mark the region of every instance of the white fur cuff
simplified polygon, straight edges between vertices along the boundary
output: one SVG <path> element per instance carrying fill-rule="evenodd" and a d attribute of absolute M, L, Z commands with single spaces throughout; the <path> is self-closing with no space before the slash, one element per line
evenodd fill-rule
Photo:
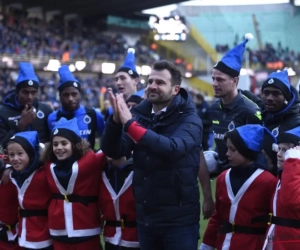
<path fill-rule="evenodd" d="M 300 159 L 300 151 L 298 150 L 292 149 L 290 149 L 286 151 L 285 156 L 285 160 L 290 159 L 288 158 Z"/>

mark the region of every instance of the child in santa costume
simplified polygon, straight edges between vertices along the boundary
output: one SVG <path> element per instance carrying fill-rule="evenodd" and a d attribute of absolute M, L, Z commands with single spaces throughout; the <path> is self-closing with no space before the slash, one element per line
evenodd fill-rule
<path fill-rule="evenodd" d="M 47 211 L 52 195 L 46 181 L 46 172 L 40 161 L 40 148 L 38 134 L 36 131 L 29 131 L 27 132 L 20 132 L 11 137 L 7 145 L 7 151 L 9 162 L 12 166 L 13 170 L 11 174 L 11 179 L 18 192 L 18 199 L 20 208 L 19 213 L 18 233 L 19 239 L 19 245 L 25 249 L 39 249 L 48 250 L 53 249 L 52 242 L 49 232 L 48 223 L 48 211 Z"/>
<path fill-rule="evenodd" d="M 100 184 L 100 188 L 99 201 L 105 225 L 104 228 L 104 232 L 105 250 L 139 250 L 139 245 L 137 232 L 136 217 L 135 202 L 132 189 L 132 180 L 133 172 L 132 165 L 133 161 L 130 155 L 126 161 L 126 157 L 116 160 L 108 158 L 108 162 L 106 167 L 102 174 L 102 178 Z"/>
<path fill-rule="evenodd" d="M 106 163 L 106 159 L 103 153 L 94 153 L 90 148 L 87 142 L 81 138 L 76 118 L 69 120 L 61 118 L 56 124 L 51 133 L 50 143 L 45 151 L 44 162 L 47 162 L 46 166 L 47 172 L 47 180 L 53 194 L 53 198 L 48 209 L 49 217 L 49 227 L 55 250 L 97 250 L 101 249 L 99 234 L 101 230 L 100 223 L 100 211 L 98 203 L 99 188 L 101 173 Z"/>
<path fill-rule="evenodd" d="M 251 220 L 253 216 L 264 214 L 269 211 L 269 205 L 272 198 L 273 191 L 277 182 L 276 178 L 266 170 L 268 167 L 266 162 L 261 153 L 265 136 L 272 136 L 265 128 L 259 125 L 246 125 L 237 128 L 227 133 L 225 137 L 228 149 L 227 155 L 231 168 L 225 171 L 217 178 L 215 210 L 209 222 L 204 235 L 203 242 L 200 246 L 200 250 L 211 250 L 216 249 L 221 250 L 261 250 L 264 242 L 263 238 L 267 229 L 267 225 L 262 223 L 251 224 Z"/>
<path fill-rule="evenodd" d="M 21 249 L 18 244 L 17 238 L 17 234 L 16 225 L 18 221 L 18 196 L 17 191 L 13 183 L 9 180 L 8 184 L 4 182 L 0 179 L 0 237 L 0 250 L 17 250 Z M 3 173 L 5 169 L 5 164 L 2 160 L 3 158 L 1 154 L 0 159 L 0 177 L 1 179 Z"/>
<path fill-rule="evenodd" d="M 266 224 L 270 225 L 265 238 L 263 249 L 270 250 L 291 250 L 300 249 L 300 171 L 300 126 L 291 130 L 282 133 L 277 137 L 278 148 L 277 157 L 278 177 L 279 179 L 276 187 L 271 205 L 271 213 L 253 218 L 252 222 L 263 222 Z"/>

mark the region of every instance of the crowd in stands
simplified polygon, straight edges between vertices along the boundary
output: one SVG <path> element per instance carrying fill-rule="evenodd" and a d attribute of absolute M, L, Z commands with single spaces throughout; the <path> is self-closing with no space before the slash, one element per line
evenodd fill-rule
<path fill-rule="evenodd" d="M 54 58 L 62 58 L 66 52 L 70 59 L 104 60 L 117 61 L 123 61 L 128 47 L 133 46 L 136 50 L 137 58 L 137 62 L 150 64 L 159 59 L 158 55 L 150 48 L 144 45 L 139 41 L 135 44 L 129 44 L 121 34 L 111 35 L 105 34 L 99 29 L 97 25 L 93 26 L 84 26 L 79 19 L 74 19 L 66 20 L 60 15 L 55 16 L 52 20 L 47 23 L 46 21 L 38 18 L 27 18 L 27 14 L 22 11 L 13 10 L 11 14 L 0 14 L 0 53 L 22 55 L 40 57 L 48 56 Z"/>
<path fill-rule="evenodd" d="M 300 62 L 300 51 L 298 52 L 293 51 L 295 50 L 290 50 L 288 47 L 284 49 L 279 41 L 276 48 L 273 44 L 269 43 L 266 43 L 263 49 L 253 50 L 252 50 L 248 48 L 250 61 L 252 63 L 257 64 L 259 63 L 264 66 L 268 63 L 271 62 L 278 62 L 280 61 L 284 63 L 296 62 Z M 227 52 L 227 51 L 232 48 L 228 45 L 226 44 L 218 44 L 215 49 L 218 53 L 223 54 Z M 234 42 L 234 46 L 236 46 L 238 42 Z"/>
<path fill-rule="evenodd" d="M 134 46 L 136 57 L 136 63 L 152 65 L 156 60 L 163 59 L 156 52 L 155 48 L 146 46 L 139 40 L 134 44 L 129 44 L 121 34 L 107 34 L 100 30 L 99 26 L 95 20 L 95 25 L 83 25 L 83 21 L 79 19 L 73 19 L 65 20 L 63 16 L 59 15 L 54 16 L 49 22 L 39 18 L 28 18 L 28 13 L 17 9 L 11 9 L 10 12 L 5 14 L 0 12 L 0 54 L 7 54 L 21 56 L 25 61 L 28 57 L 49 58 L 62 60 L 67 53 L 67 59 L 98 60 L 105 60 L 113 62 L 124 61 L 125 56 L 129 47 Z M 89 107 L 100 108 L 99 95 L 101 87 L 114 87 L 112 76 L 94 75 L 85 76 L 76 76 L 79 81 L 83 83 L 83 104 Z M 37 72 L 39 76 L 41 84 L 39 100 L 50 103 L 56 109 L 59 104 L 56 88 L 59 80 L 58 76 L 55 72 L 50 76 L 45 77 Z M 2 101 L 6 93 L 15 87 L 15 81 L 17 76 L 17 72 L 0 69 L 0 102 Z M 174 62 L 178 67 L 187 68 L 185 61 L 174 57 Z M 139 84 L 137 88 L 142 88 L 144 84 Z"/>
<path fill-rule="evenodd" d="M 285 63 L 300 61 L 300 52 L 295 52 L 294 50 L 290 50 L 287 46 L 287 48 L 283 48 L 280 42 L 278 42 L 277 48 L 273 45 L 270 43 L 266 43 L 264 49 L 254 51 L 249 49 L 250 55 L 250 59 L 252 63 L 261 63 L 262 65 L 266 65 L 266 63 L 271 62 L 276 62 L 281 61 Z"/>

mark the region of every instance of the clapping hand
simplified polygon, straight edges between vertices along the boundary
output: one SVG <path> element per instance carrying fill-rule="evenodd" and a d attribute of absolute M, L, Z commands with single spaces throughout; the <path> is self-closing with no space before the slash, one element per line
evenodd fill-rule
<path fill-rule="evenodd" d="M 123 94 L 119 94 L 116 96 L 119 116 L 119 118 L 122 124 L 125 125 L 131 118 L 132 120 L 132 115 L 127 105 L 124 100 Z"/>
<path fill-rule="evenodd" d="M 115 123 L 120 123 L 119 115 L 116 97 L 115 96 L 113 93 L 111 88 L 108 89 L 109 98 L 111 105 L 111 106 L 113 110 L 113 119 Z"/>
<path fill-rule="evenodd" d="M 109 95 L 109 99 L 113 110 L 113 119 L 115 123 L 120 123 L 120 121 L 123 125 L 132 118 L 132 115 L 124 100 L 123 94 L 117 94 L 116 97 L 113 93 L 111 88 L 109 88 L 108 91 Z"/>

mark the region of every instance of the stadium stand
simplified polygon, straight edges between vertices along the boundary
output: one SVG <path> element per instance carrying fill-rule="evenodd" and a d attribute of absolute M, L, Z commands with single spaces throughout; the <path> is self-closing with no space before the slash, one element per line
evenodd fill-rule
<path fill-rule="evenodd" d="M 188 21 L 196 27 L 205 38 L 219 53 L 223 53 L 234 46 L 243 39 L 244 34 L 249 32 L 255 35 L 259 34 L 259 37 L 247 45 L 250 52 L 250 58 L 252 63 L 261 62 L 264 66 L 266 62 L 272 62 L 280 60 L 286 62 L 295 61 L 300 59 L 300 52 L 297 35 L 297 32 L 290 32 L 300 27 L 300 14 L 292 11 L 291 6 L 287 4 L 281 4 L 277 5 L 264 5 L 257 7 L 249 6 L 227 7 L 223 6 L 213 7 L 204 7 L 203 5 L 197 15 L 187 16 Z"/>

